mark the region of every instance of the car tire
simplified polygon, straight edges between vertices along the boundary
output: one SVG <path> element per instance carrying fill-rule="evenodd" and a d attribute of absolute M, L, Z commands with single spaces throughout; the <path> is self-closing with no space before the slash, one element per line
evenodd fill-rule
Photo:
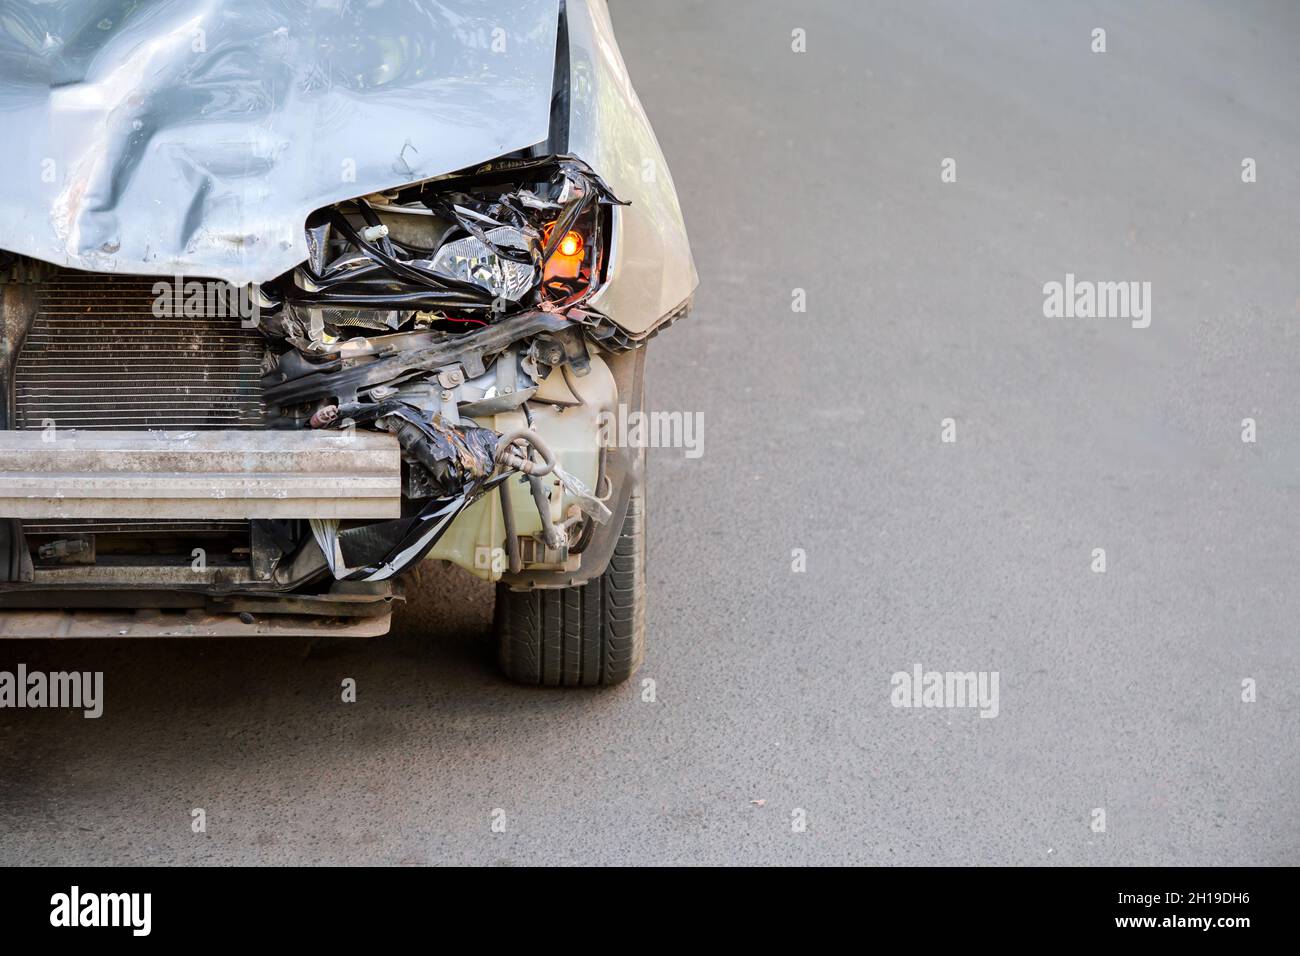
<path fill-rule="evenodd" d="M 643 488 L 637 487 L 630 496 L 627 513 L 610 564 L 600 576 L 580 586 L 517 591 L 498 583 L 494 627 L 497 638 L 499 665 L 507 678 L 521 684 L 552 687 L 605 686 L 621 683 L 636 673 L 644 656 L 646 589 L 645 502 Z"/>

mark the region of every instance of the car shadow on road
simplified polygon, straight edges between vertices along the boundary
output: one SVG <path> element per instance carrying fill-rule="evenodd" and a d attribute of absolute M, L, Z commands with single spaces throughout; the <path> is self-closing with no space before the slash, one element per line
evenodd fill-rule
<path fill-rule="evenodd" d="M 0 806 L 24 798 L 39 801 L 58 777 L 81 774 L 94 778 L 164 771 L 176 777 L 202 777 L 231 763 L 275 769 L 296 764 L 302 776 L 311 776 L 315 760 L 325 767 L 432 736 L 489 707 L 498 713 L 521 713 L 520 698 L 535 692 L 507 684 L 494 670 L 491 628 L 494 588 L 459 569 L 431 564 L 407 585 L 408 601 L 395 615 L 393 631 L 383 638 L 165 639 L 19 640 L 0 642 L 0 671 L 93 672 L 103 673 L 103 716 L 87 720 L 80 710 L 0 708 Z M 344 700 L 349 681 L 354 682 L 356 703 Z M 133 790 L 123 779 L 115 789 Z"/>

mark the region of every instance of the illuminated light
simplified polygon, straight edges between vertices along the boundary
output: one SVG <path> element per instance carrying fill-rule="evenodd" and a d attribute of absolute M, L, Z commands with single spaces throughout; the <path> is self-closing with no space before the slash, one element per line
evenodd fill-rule
<path fill-rule="evenodd" d="M 558 250 L 560 254 L 566 257 L 576 257 L 582 252 L 583 246 L 583 241 L 581 235 L 575 231 L 569 231 L 564 236 L 559 243 Z"/>

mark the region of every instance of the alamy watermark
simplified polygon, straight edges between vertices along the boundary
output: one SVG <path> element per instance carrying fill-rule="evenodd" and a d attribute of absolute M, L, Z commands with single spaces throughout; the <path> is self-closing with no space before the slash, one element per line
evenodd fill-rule
<path fill-rule="evenodd" d="M 83 718 L 92 719 L 99 718 L 103 712 L 103 672 L 56 672 L 28 671 L 25 664 L 19 663 L 15 672 L 0 670 L 0 708 L 54 708 L 83 709 Z"/>
<path fill-rule="evenodd" d="M 171 279 L 157 280 L 151 289 L 155 297 L 152 306 L 152 314 L 158 318 L 238 318 L 243 328 L 256 328 L 260 322 L 260 298 L 253 286 L 237 286 L 221 280 L 188 280 L 178 274 Z"/>
<path fill-rule="evenodd" d="M 1145 329 L 1151 324 L 1151 283 L 1147 281 L 1104 281 L 1076 280 L 1074 273 L 1067 273 L 1064 282 L 1050 281 L 1043 285 L 1043 315 L 1048 318 L 1119 318 L 1130 319 L 1132 328 Z"/>
<path fill-rule="evenodd" d="M 151 930 L 151 910 L 152 894 L 147 892 L 113 893 L 82 892 L 78 885 L 73 885 L 68 893 L 55 893 L 50 900 L 51 907 L 50 924 L 54 927 L 117 927 L 130 928 L 135 937 L 149 936 Z"/>
<path fill-rule="evenodd" d="M 998 671 L 961 672 L 947 671 L 925 671 L 920 663 L 915 663 L 911 672 L 899 671 L 892 675 L 890 701 L 895 708 L 978 708 L 980 718 L 993 718 L 999 714 L 999 683 L 1000 675 Z"/>
<path fill-rule="evenodd" d="M 599 413 L 597 424 L 600 446 L 607 448 L 682 448 L 687 459 L 698 459 L 703 455 L 704 425 L 703 412 L 657 411 L 629 411 L 628 405 L 620 404 L 616 412 L 606 410 Z"/>

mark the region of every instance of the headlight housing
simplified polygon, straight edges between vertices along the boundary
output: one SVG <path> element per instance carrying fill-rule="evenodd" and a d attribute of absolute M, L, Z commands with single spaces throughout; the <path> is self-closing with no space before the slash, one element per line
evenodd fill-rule
<path fill-rule="evenodd" d="M 603 242 L 608 205 L 618 202 L 601 180 L 581 162 L 570 157 L 501 160 L 468 172 L 357 199 L 319 212 L 308 223 L 309 260 L 290 277 L 272 284 L 272 290 L 305 327 L 367 324 L 361 312 L 384 312 L 384 328 L 433 323 L 449 328 L 488 324 L 529 308 L 559 314 L 580 306 L 600 287 L 605 260 Z"/>
<path fill-rule="evenodd" d="M 474 284 L 496 297 L 517 303 L 535 284 L 538 270 L 534 264 L 506 258 L 480 239 L 471 236 L 442 244 L 429 265 L 433 271 L 447 277 Z M 513 249 L 528 254 L 530 247 L 527 238 L 519 229 L 503 226 L 486 231 L 486 237 L 495 247 Z"/>

